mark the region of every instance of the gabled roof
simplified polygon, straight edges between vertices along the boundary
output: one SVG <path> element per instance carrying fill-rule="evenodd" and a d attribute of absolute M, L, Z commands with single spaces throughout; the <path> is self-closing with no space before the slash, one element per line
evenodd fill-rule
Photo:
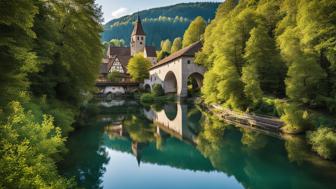
<path fill-rule="evenodd" d="M 130 48 L 128 47 L 117 47 L 109 46 L 110 49 L 109 50 L 110 55 L 113 56 L 131 56 Z"/>
<path fill-rule="evenodd" d="M 151 46 L 146 46 L 145 48 L 147 56 L 148 57 L 156 57 L 157 55 L 156 56 L 156 51 L 155 47 Z"/>
<path fill-rule="evenodd" d="M 120 63 L 123 68 L 124 72 L 127 73 L 128 69 L 127 71 L 127 66 L 129 61 L 131 58 L 131 56 L 118 56 L 117 58 L 119 59 Z"/>
<path fill-rule="evenodd" d="M 197 52 L 201 50 L 202 46 L 203 46 L 201 41 L 197 41 L 199 42 L 196 42 L 187 47 L 184 48 L 178 51 L 163 59 L 156 64 L 151 67 L 150 70 L 155 68 L 166 64 L 172 61 L 181 57 L 194 57 Z"/>
<path fill-rule="evenodd" d="M 134 26 L 133 33 L 132 31 L 132 36 L 137 35 L 146 35 L 143 29 L 140 17 L 138 15 L 137 21 Z"/>

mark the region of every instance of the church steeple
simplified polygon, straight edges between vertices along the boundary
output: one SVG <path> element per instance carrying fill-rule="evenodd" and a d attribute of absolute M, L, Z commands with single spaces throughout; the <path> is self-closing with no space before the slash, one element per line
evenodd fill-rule
<path fill-rule="evenodd" d="M 139 14 L 137 17 L 137 21 L 134 27 L 132 34 L 132 36 L 135 35 L 141 35 L 146 36 L 146 35 L 143 29 L 141 21 Z"/>
<path fill-rule="evenodd" d="M 137 53 L 142 52 L 144 52 L 145 45 L 146 39 L 146 35 L 143 29 L 141 21 L 140 16 L 138 15 L 136 23 L 135 23 L 133 31 L 131 35 L 131 44 L 130 42 L 131 50 L 131 54 L 132 56 Z"/>

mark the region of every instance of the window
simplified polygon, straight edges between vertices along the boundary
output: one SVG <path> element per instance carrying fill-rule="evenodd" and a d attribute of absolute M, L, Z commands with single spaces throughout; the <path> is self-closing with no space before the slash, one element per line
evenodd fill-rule
<path fill-rule="evenodd" d="M 139 37 L 136 38 L 139 40 Z"/>
<path fill-rule="evenodd" d="M 140 46 L 141 45 L 144 43 L 140 42 Z"/>
<path fill-rule="evenodd" d="M 190 64 L 192 62 L 189 60 L 188 59 L 187 64 Z"/>
<path fill-rule="evenodd" d="M 143 40 L 143 37 L 141 37 L 141 40 Z"/>

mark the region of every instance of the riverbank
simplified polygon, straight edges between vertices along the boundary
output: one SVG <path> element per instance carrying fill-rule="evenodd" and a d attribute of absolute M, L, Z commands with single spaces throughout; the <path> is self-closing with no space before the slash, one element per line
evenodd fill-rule
<path fill-rule="evenodd" d="M 269 116 L 263 116 L 246 113 L 234 111 L 229 109 L 224 108 L 219 105 L 214 104 L 212 105 L 206 105 L 202 103 L 201 105 L 204 109 L 205 108 L 213 113 L 222 119 L 231 124 L 248 126 L 275 132 L 281 132 L 281 127 L 283 127 L 285 123 L 278 118 Z"/>

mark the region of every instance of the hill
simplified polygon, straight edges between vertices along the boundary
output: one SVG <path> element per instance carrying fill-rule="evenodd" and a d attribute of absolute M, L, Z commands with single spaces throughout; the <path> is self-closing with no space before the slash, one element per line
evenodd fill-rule
<path fill-rule="evenodd" d="M 135 20 L 138 14 L 141 16 L 144 28 L 147 35 L 147 44 L 156 46 L 158 48 L 160 45 L 161 40 L 168 39 L 172 40 L 177 37 L 181 37 L 186 29 L 194 18 L 198 16 L 202 16 L 206 20 L 210 20 L 214 18 L 217 9 L 220 3 L 209 2 L 205 3 L 184 3 L 171 6 L 157 8 L 146 10 L 116 19 L 109 21 L 104 27 L 104 31 L 102 34 L 102 41 L 109 41 L 112 39 L 121 39 L 125 40 L 127 46 L 130 40 L 130 35 L 133 27 L 133 23 Z"/>

